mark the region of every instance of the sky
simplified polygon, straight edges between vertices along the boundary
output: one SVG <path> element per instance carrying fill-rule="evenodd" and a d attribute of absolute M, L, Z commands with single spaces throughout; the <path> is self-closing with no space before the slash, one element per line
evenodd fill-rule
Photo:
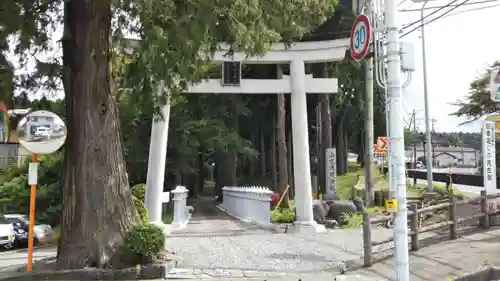
<path fill-rule="evenodd" d="M 500 59 L 500 36 L 498 36 L 498 22 L 497 18 L 500 13 L 500 0 L 490 0 L 493 2 L 460 7 L 449 13 L 452 16 L 447 16 L 425 25 L 427 62 L 428 91 L 429 95 L 430 117 L 436 120 L 435 130 L 441 132 L 479 132 L 481 126 L 480 122 L 459 126 L 466 119 L 461 119 L 448 115 L 457 109 L 450 104 L 466 96 L 469 89 L 469 83 L 486 68 L 488 64 Z M 425 130 L 424 113 L 422 53 L 420 34 L 420 28 L 402 39 L 414 43 L 415 59 L 416 68 L 412 75 L 411 83 L 403 90 L 404 100 L 404 111 L 407 120 L 413 110 L 417 110 L 417 126 L 419 130 Z M 420 11 L 400 12 L 398 19 L 401 25 L 411 23 L 420 19 Z M 419 9 L 422 4 L 405 0 L 399 6 L 399 10 L 410 9 Z M 428 2 L 427 7 L 447 5 L 452 0 L 436 0 Z M 53 37 L 54 46 L 62 34 L 62 28 L 58 28 Z M 462 12 L 467 10 L 480 8 L 491 7 L 481 10 Z M 429 20 L 448 9 L 444 9 L 426 20 Z M 476 2 L 485 0 L 472 0 L 468 2 Z M 15 57 L 9 56 L 11 60 L 15 61 Z M 426 13 L 430 13 L 434 10 L 426 10 Z M 40 97 L 41 92 L 34 95 Z M 62 92 L 57 95 L 62 98 Z M 419 25 L 414 25 L 410 29 Z"/>
<path fill-rule="evenodd" d="M 430 117 L 436 119 L 435 130 L 441 132 L 461 131 L 466 132 L 480 132 L 481 125 L 478 121 L 468 125 L 457 126 L 465 120 L 448 115 L 458 109 L 450 104 L 467 95 L 469 88 L 469 83 L 483 71 L 488 64 L 500 59 L 500 39 L 497 19 L 500 14 L 500 1 L 482 4 L 463 6 L 449 13 L 454 15 L 441 18 L 425 26 L 425 34 Z M 405 114 L 409 115 L 413 110 L 417 110 L 417 119 L 421 118 L 418 128 L 424 131 L 424 112 L 422 52 L 420 29 L 401 39 L 414 43 L 416 68 L 412 75 L 411 84 L 403 90 Z M 404 25 L 420 19 L 420 11 L 415 12 L 399 12 L 399 22 Z M 400 4 L 399 9 L 419 9 L 422 4 L 409 1 Z M 438 0 L 428 2 L 427 7 L 446 5 L 451 0 Z M 494 5 L 498 6 L 475 11 L 459 12 Z M 442 12 L 441 11 L 428 18 L 429 19 Z M 434 10 L 426 10 L 426 13 L 430 13 Z M 475 2 L 480 0 L 473 0 L 469 2 Z"/>

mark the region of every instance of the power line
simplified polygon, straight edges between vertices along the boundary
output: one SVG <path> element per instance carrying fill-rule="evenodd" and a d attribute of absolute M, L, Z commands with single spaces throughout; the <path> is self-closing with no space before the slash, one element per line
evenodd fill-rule
<path fill-rule="evenodd" d="M 466 3 L 470 0 L 465 0 L 458 5 L 453 7 L 445 12 L 439 16 L 435 18 L 416 27 L 400 36 L 400 38 L 402 38 L 407 35 L 422 27 L 424 25 L 430 24 L 431 23 L 443 17 L 448 14 L 452 11 L 456 9 L 465 3 Z M 457 0 L 453 1 L 454 2 Z"/>
<path fill-rule="evenodd" d="M 454 13 L 443 16 L 442 18 L 446 18 L 452 16 L 458 15 L 467 12 L 478 11 L 482 10 L 487 9 L 498 7 L 500 7 L 500 4 L 494 4 L 496 5 L 492 5 L 480 7 L 468 9 L 466 10 L 458 11 Z"/>
<path fill-rule="evenodd" d="M 497 2 L 500 0 L 482 0 L 484 1 L 479 1 L 466 3 L 461 6 L 475 5 L 478 4 L 483 4 L 495 2 Z M 401 12 L 415 12 L 423 10 L 421 9 L 402 9 L 398 11 Z M 425 7 L 424 10 L 427 10 L 438 9 L 446 6 L 434 6 L 432 7 Z M 453 7 L 458 5 L 450 5 L 446 7 Z"/>
<path fill-rule="evenodd" d="M 402 27 L 402 29 L 408 28 L 416 24 L 420 23 L 420 21 L 424 20 L 429 17 L 437 13 L 442 10 L 451 6 L 457 2 L 459 1 L 457 0 L 453 0 L 446 5 L 439 8 L 423 17 L 423 19 L 420 19 L 411 23 L 407 25 Z"/>

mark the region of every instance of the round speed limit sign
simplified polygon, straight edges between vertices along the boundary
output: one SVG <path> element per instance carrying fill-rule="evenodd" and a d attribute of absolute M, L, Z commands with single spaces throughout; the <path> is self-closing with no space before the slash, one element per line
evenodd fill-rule
<path fill-rule="evenodd" d="M 369 18 L 365 15 L 361 14 L 356 19 L 352 28 L 350 36 L 350 43 L 351 57 L 355 60 L 360 60 L 365 57 L 368 52 L 370 43 L 372 30 L 371 29 Z"/>

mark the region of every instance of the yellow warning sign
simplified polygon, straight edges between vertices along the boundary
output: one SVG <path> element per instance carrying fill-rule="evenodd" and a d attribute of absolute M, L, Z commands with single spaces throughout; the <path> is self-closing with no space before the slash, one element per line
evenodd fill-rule
<path fill-rule="evenodd" d="M 389 200 L 385 200 L 385 207 L 387 211 L 393 213 L 397 212 L 397 201 L 396 199 L 393 199 Z"/>

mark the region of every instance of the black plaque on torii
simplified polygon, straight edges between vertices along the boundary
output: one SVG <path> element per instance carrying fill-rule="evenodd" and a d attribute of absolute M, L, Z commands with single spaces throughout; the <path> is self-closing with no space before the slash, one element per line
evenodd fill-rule
<path fill-rule="evenodd" d="M 240 86 L 241 80 L 241 62 L 237 61 L 224 61 L 222 65 L 222 77 L 221 82 L 223 86 Z"/>

